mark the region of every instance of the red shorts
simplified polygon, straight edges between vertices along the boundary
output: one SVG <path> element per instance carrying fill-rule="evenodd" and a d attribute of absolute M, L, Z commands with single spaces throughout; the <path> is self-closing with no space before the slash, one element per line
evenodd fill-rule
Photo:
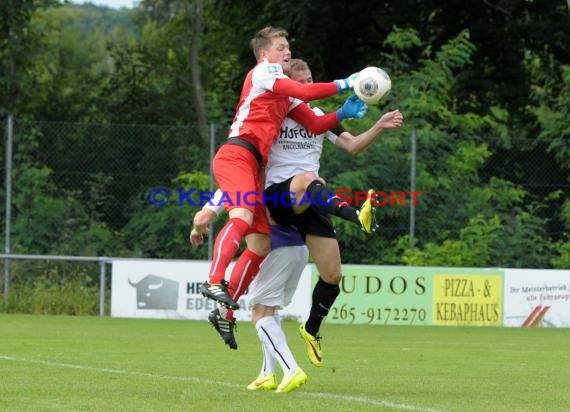
<path fill-rule="evenodd" d="M 223 200 L 225 209 L 229 211 L 236 208 L 244 208 L 253 212 L 253 222 L 247 234 L 258 233 L 270 236 L 270 231 L 265 208 L 263 201 L 263 191 L 261 185 L 259 164 L 255 158 L 246 148 L 236 145 L 225 144 L 217 152 L 213 161 L 213 174 L 218 185 L 224 194 Z"/>

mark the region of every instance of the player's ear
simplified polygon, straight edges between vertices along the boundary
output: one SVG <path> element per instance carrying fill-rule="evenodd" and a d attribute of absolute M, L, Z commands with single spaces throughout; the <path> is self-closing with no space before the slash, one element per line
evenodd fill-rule
<path fill-rule="evenodd" d="M 269 53 L 269 50 L 267 49 L 260 49 L 260 58 L 267 58 Z"/>

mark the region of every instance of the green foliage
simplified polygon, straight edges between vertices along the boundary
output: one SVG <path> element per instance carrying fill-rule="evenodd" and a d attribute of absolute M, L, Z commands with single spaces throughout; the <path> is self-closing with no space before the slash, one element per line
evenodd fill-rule
<path fill-rule="evenodd" d="M 436 52 L 428 48 L 424 52 L 421 67 L 406 74 L 402 72 L 394 83 L 391 97 L 383 103 L 385 109 L 394 108 L 394 96 L 398 96 L 398 105 L 405 113 L 407 125 L 400 131 L 385 133 L 373 147 L 354 160 L 332 149 L 324 151 L 321 174 L 326 177 L 332 176 L 333 187 L 348 187 L 357 190 L 369 187 L 405 191 L 409 183 L 401 178 L 407 174 L 409 146 L 410 124 L 417 129 L 417 190 L 422 192 L 416 212 L 416 238 L 411 249 L 409 236 L 402 230 L 397 239 L 394 232 L 383 232 L 383 226 L 407 226 L 408 207 L 382 207 L 378 214 L 380 218 L 380 236 L 388 238 L 371 240 L 375 246 L 362 250 L 354 250 L 354 242 L 344 240 L 344 236 L 355 236 L 362 241 L 364 237 L 357 229 L 346 223 L 339 223 L 341 244 L 345 261 L 357 263 L 378 263 L 382 262 L 429 265 L 547 267 L 549 257 L 553 252 L 545 231 L 549 220 L 539 213 L 555 200 L 556 196 L 537 201 L 529 200 L 530 194 L 521 187 L 498 177 L 491 177 L 487 183 L 483 177 L 483 172 L 498 142 L 506 147 L 510 145 L 508 126 L 508 113 L 500 107 L 492 105 L 487 113 L 478 114 L 474 111 L 465 111 L 470 106 L 453 98 L 459 72 L 469 64 L 474 50 L 467 32 L 463 32 Z M 421 42 L 415 40 L 413 31 L 398 31 L 389 38 L 390 46 L 403 48 L 400 54 Z M 369 120 L 363 120 L 361 128 L 366 128 L 380 114 L 372 107 Z M 378 252 L 370 257 L 370 249 Z M 471 106 L 476 109 L 478 104 L 474 101 Z M 349 161 L 352 167 L 345 168 Z"/>
<path fill-rule="evenodd" d="M 539 202 L 527 202 L 528 193 L 519 187 L 515 187 L 512 183 L 493 178 L 488 187 L 472 189 L 467 203 L 469 215 L 475 214 L 475 218 L 471 218 L 467 227 L 461 230 L 457 240 L 446 239 L 441 243 L 428 243 L 421 247 L 416 247 L 405 251 L 403 262 L 409 264 L 435 265 L 435 262 L 445 258 L 447 252 L 449 261 L 461 266 L 535 267 L 548 267 L 548 260 L 552 253 L 552 247 L 545 233 L 547 219 L 539 217 L 538 210 L 545 207 L 549 199 Z M 480 232 L 468 228 L 481 228 Z"/>
<path fill-rule="evenodd" d="M 30 253 L 48 253 L 53 250 L 53 245 L 58 243 L 61 238 L 60 229 L 73 224 L 73 218 L 81 213 L 81 206 L 72 198 L 67 199 L 57 195 L 57 189 L 51 180 L 51 171 L 46 167 L 24 169 L 15 174 L 14 183 L 19 189 L 13 198 L 14 218 L 13 227 L 14 251 Z"/>
<path fill-rule="evenodd" d="M 129 28 L 122 30 L 112 25 L 120 23 L 125 27 L 124 13 L 120 12 L 111 16 L 106 11 L 93 7 L 68 6 L 42 9 L 40 4 L 60 4 L 55 1 L 37 2 L 29 13 L 29 30 L 25 29 L 24 44 L 13 48 L 14 72 L 11 81 L 18 86 L 17 96 L 10 111 L 19 117 L 32 115 L 37 119 L 92 119 L 99 116 L 101 108 L 97 99 L 106 77 L 112 68 L 110 60 L 105 48 L 106 40 L 117 42 L 129 32 Z M 0 109 L 7 109 L 0 99 Z"/>
<path fill-rule="evenodd" d="M 561 217 L 567 229 L 570 229 L 570 200 L 568 199 L 567 198 L 561 208 Z"/>
<path fill-rule="evenodd" d="M 133 217 L 124 229 L 125 240 L 131 256 L 135 257 L 156 258 L 189 258 L 191 250 L 187 238 L 190 232 L 192 212 L 198 211 L 187 206 L 181 207 L 174 204 L 162 207 L 152 206 L 147 203 L 145 206 L 147 210 L 143 214 L 140 206 Z M 144 204 L 142 198 L 139 203 Z"/>
<path fill-rule="evenodd" d="M 27 97 L 32 88 L 30 79 L 26 77 L 26 71 L 33 59 L 29 59 L 30 54 L 35 52 L 40 37 L 33 29 L 32 19 L 37 10 L 59 6 L 59 2 L 55 0 L 3 0 L 0 5 L 0 115 L 3 119 L 7 114 L 18 113 L 21 106 L 25 106 L 27 102 Z"/>
<path fill-rule="evenodd" d="M 426 124 L 439 124 L 449 126 L 453 129 L 471 123 L 466 121 L 458 121 L 465 116 L 470 116 L 474 122 L 473 115 L 467 113 L 462 116 L 457 116 L 456 110 L 457 104 L 454 100 L 452 91 L 456 83 L 455 72 L 470 64 L 475 47 L 469 40 L 469 31 L 462 31 L 459 35 L 448 42 L 433 56 L 429 48 L 424 49 L 424 58 L 419 61 L 420 68 L 412 71 L 406 75 L 402 74 L 397 81 L 401 84 L 397 94 L 401 104 L 401 108 L 411 120 L 413 125 Z"/>
<path fill-rule="evenodd" d="M 570 128 L 568 120 L 570 116 L 570 66 L 552 67 L 554 62 L 542 62 L 537 56 L 527 59 L 527 66 L 534 83 L 532 98 L 538 105 L 530 108 L 531 112 L 535 115 L 541 131 L 538 135 L 539 139 L 547 142 L 549 150 L 564 169 L 570 170 Z"/>
<path fill-rule="evenodd" d="M 570 200 L 566 200 L 563 205 L 561 209 L 561 217 L 564 223 L 566 230 L 566 234 L 565 238 L 559 241 L 554 244 L 554 248 L 558 254 L 553 257 L 552 262 L 553 267 L 561 269 L 570 269 L 570 237 L 568 234 L 570 226 Z"/>
<path fill-rule="evenodd" d="M 79 200 L 77 194 L 70 192 L 61 194 L 53 180 L 52 171 L 46 167 L 39 168 L 33 167 L 19 169 L 14 175 L 14 186 L 18 188 L 13 197 L 13 213 L 14 219 L 12 224 L 13 240 L 13 251 L 18 253 L 55 254 L 65 254 L 94 256 L 103 254 L 107 251 L 117 248 L 118 242 L 114 234 L 104 223 L 100 222 L 95 212 L 89 213 Z M 97 198 L 91 196 L 86 204 L 95 206 Z"/>
<path fill-rule="evenodd" d="M 422 42 L 418 35 L 417 31 L 412 29 L 402 29 L 396 26 L 394 26 L 391 31 L 386 37 L 384 41 L 384 45 L 391 47 L 394 53 L 405 52 L 416 47 L 422 46 Z M 391 53 L 387 56 L 393 56 Z M 405 58 L 405 55 L 401 56 Z"/>
<path fill-rule="evenodd" d="M 570 269 L 570 237 L 565 241 L 557 242 L 554 246 L 558 255 L 552 258 L 552 263 L 553 267 L 559 269 Z"/>
<path fill-rule="evenodd" d="M 191 172 L 178 175 L 167 189 L 170 194 L 170 199 L 167 205 L 161 206 L 151 205 L 147 199 L 137 199 L 132 203 L 133 217 L 124 228 L 124 234 L 127 246 L 131 250 L 133 255 L 148 258 L 204 258 L 205 248 L 191 248 L 188 239 L 192 225 L 192 217 L 199 209 L 200 200 L 199 193 L 203 191 L 208 191 L 209 177 L 201 172 Z M 186 200 L 186 193 L 190 193 L 191 190 L 190 200 Z"/>
<path fill-rule="evenodd" d="M 463 266 L 480 267 L 491 266 L 492 246 L 497 238 L 497 232 L 501 225 L 500 220 L 497 215 L 490 218 L 486 218 L 481 215 L 477 215 L 470 219 L 468 225 L 460 231 L 459 239 L 455 240 L 447 239 L 440 244 L 428 243 L 421 249 L 414 248 L 410 249 L 403 255 L 402 260 L 404 264 L 415 266 Z"/>
<path fill-rule="evenodd" d="M 7 301 L 2 301 L 0 311 L 6 313 L 26 313 L 38 315 L 50 314 L 55 315 L 95 315 L 99 313 L 99 289 L 95 286 L 85 286 L 89 278 L 84 274 L 78 273 L 62 282 L 55 282 L 49 278 L 36 277 L 31 285 L 27 286 L 16 284 L 12 286 Z"/>

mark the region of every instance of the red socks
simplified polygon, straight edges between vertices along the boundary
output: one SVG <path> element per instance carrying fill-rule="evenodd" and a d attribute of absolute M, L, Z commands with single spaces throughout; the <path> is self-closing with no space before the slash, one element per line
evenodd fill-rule
<path fill-rule="evenodd" d="M 215 241 L 213 258 L 210 271 L 209 279 L 209 283 L 219 284 L 224 280 L 226 270 L 237 252 L 241 242 L 250 226 L 243 220 L 238 218 L 232 218 L 226 224 L 219 233 Z M 233 299 L 237 302 L 247 289 L 258 272 L 260 265 L 266 256 L 261 256 L 246 248 L 234 265 L 229 280 L 228 290 Z M 226 319 L 233 320 L 233 311 L 227 310 Z"/>
<path fill-rule="evenodd" d="M 259 256 L 249 249 L 247 247 L 235 264 L 231 273 L 229 281 L 229 290 L 232 297 L 236 302 L 243 294 L 247 289 L 258 272 L 260 265 L 266 256 Z"/>
<path fill-rule="evenodd" d="M 222 229 L 216 238 L 213 254 L 213 258 L 210 270 L 209 283 L 220 284 L 225 277 L 225 271 L 236 254 L 241 242 L 249 228 L 248 223 L 239 218 L 231 218 Z"/>
<path fill-rule="evenodd" d="M 239 299 L 245 292 L 259 271 L 260 264 L 261 264 L 265 257 L 256 254 L 249 249 L 245 249 L 245 250 L 235 264 L 233 268 L 230 276 L 228 290 L 233 299 L 237 302 Z M 233 311 L 229 310 L 226 319 L 233 320 Z"/>

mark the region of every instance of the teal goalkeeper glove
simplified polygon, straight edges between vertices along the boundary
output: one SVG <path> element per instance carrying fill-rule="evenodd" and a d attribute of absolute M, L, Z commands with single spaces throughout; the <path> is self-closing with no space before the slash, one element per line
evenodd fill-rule
<path fill-rule="evenodd" d="M 360 119 L 364 117 L 369 107 L 361 100 L 354 94 L 349 96 L 341 108 L 337 110 L 336 115 L 339 122 L 345 119 L 351 118 L 355 118 Z"/>
<path fill-rule="evenodd" d="M 345 79 L 337 80 L 334 81 L 337 87 L 339 93 L 341 93 L 350 89 L 353 87 L 355 79 L 356 79 L 359 73 L 360 72 L 356 72 L 351 75 Z"/>

